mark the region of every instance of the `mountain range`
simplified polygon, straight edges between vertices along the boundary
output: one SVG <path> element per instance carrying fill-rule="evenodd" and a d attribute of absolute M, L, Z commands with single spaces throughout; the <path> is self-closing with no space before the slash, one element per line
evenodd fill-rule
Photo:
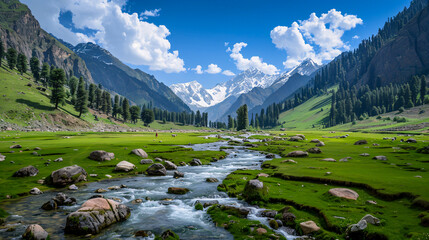
<path fill-rule="evenodd" d="M 217 85 L 210 89 L 205 89 L 201 84 L 196 81 L 185 83 L 174 84 L 170 86 L 174 93 L 178 96 L 194 110 L 204 111 L 209 113 L 209 119 L 213 121 L 226 121 L 228 115 L 235 116 L 235 112 L 242 104 L 247 104 L 249 109 L 261 106 L 265 107 L 272 103 L 281 101 L 309 81 L 313 73 L 322 66 L 310 59 L 306 59 L 301 64 L 282 74 L 274 75 L 268 75 L 255 68 L 251 68 L 242 72 L 228 81 Z"/>

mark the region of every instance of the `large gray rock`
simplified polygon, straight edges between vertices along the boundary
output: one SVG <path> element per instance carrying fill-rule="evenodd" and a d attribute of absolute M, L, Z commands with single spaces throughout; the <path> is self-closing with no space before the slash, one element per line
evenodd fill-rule
<path fill-rule="evenodd" d="M 23 177 L 36 176 L 38 174 L 39 170 L 35 167 L 30 165 L 30 166 L 25 167 L 20 169 L 13 174 L 13 177 Z"/>
<path fill-rule="evenodd" d="M 148 154 L 142 149 L 135 149 L 131 151 L 131 153 L 141 157 L 144 158 L 148 158 Z"/>
<path fill-rule="evenodd" d="M 82 167 L 75 165 L 72 166 L 68 166 L 57 170 L 52 172 L 50 176 L 53 185 L 62 187 L 67 185 L 72 184 L 83 181 L 86 181 L 88 174 Z"/>
<path fill-rule="evenodd" d="M 58 193 L 56 196 L 44 204 L 43 204 L 41 208 L 45 210 L 54 210 L 58 208 L 60 206 L 70 206 L 75 205 L 77 201 L 75 198 L 67 196 L 66 194 L 62 193 Z"/>
<path fill-rule="evenodd" d="M 177 168 L 177 166 L 173 163 L 169 161 L 166 160 L 164 163 L 164 165 L 167 170 L 176 170 Z"/>
<path fill-rule="evenodd" d="M 312 148 L 311 148 L 307 150 L 310 154 L 311 153 L 317 154 L 322 153 L 322 150 L 320 148 L 316 147 Z"/>
<path fill-rule="evenodd" d="M 153 160 L 151 159 L 142 159 L 140 162 L 140 164 L 153 164 Z"/>
<path fill-rule="evenodd" d="M 376 217 L 375 217 L 370 214 L 368 214 L 364 216 L 360 221 L 364 220 L 368 223 L 372 224 L 373 225 L 380 225 L 380 220 Z"/>
<path fill-rule="evenodd" d="M 252 179 L 254 180 L 249 180 L 246 184 L 243 192 L 243 196 L 245 200 L 249 202 L 265 200 L 267 196 L 268 192 L 268 190 L 266 186 L 264 186 L 263 182 L 257 179 Z"/>
<path fill-rule="evenodd" d="M 301 222 L 300 225 L 302 231 L 304 235 L 314 232 L 316 232 L 320 230 L 320 229 L 314 221 L 308 221 L 304 222 Z"/>
<path fill-rule="evenodd" d="M 385 156 L 380 156 L 382 155 L 373 157 L 373 159 L 378 160 L 387 161 L 387 157 Z"/>
<path fill-rule="evenodd" d="M 91 151 L 89 158 L 93 160 L 100 161 L 109 161 L 115 158 L 115 157 L 114 153 L 107 152 L 103 150 L 97 150 L 92 152 Z"/>
<path fill-rule="evenodd" d="M 182 172 L 176 171 L 175 170 L 174 175 L 173 177 L 177 179 L 177 178 L 181 178 L 184 177 L 185 174 Z"/>
<path fill-rule="evenodd" d="M 40 225 L 36 224 L 33 224 L 29 225 L 22 236 L 23 239 L 28 240 L 44 240 L 49 239 L 49 235 Z"/>
<path fill-rule="evenodd" d="M 202 163 L 199 159 L 195 158 L 189 162 L 189 165 L 192 166 L 197 166 L 202 165 Z"/>
<path fill-rule="evenodd" d="M 357 199 L 359 196 L 359 194 L 354 191 L 350 189 L 344 188 L 332 188 L 334 189 L 330 189 L 329 192 L 331 195 L 342 198 L 353 200 L 357 200 Z"/>
<path fill-rule="evenodd" d="M 65 232 L 68 233 L 77 235 L 96 234 L 100 232 L 103 229 L 117 222 L 125 221 L 130 215 L 130 209 L 126 206 L 115 201 L 109 199 L 99 198 L 94 198 L 88 200 L 83 204 L 79 210 L 68 215 L 66 223 Z"/>
<path fill-rule="evenodd" d="M 354 145 L 363 145 L 368 143 L 367 140 L 359 140 L 355 142 Z"/>
<path fill-rule="evenodd" d="M 300 151 L 291 151 L 293 152 L 289 152 L 287 155 L 287 157 L 306 157 L 308 156 L 308 152 Z"/>
<path fill-rule="evenodd" d="M 165 176 L 167 172 L 166 173 L 166 169 L 162 164 L 158 163 L 154 163 L 156 164 L 152 164 L 146 171 L 149 176 Z"/>
<path fill-rule="evenodd" d="M 132 170 L 136 167 L 135 165 L 127 161 L 122 161 L 120 162 L 116 165 L 115 170 L 116 171 L 128 172 Z"/>
<path fill-rule="evenodd" d="M 367 222 L 364 220 L 360 220 L 357 224 L 353 224 L 349 226 L 349 230 L 351 233 L 361 231 L 367 228 Z"/>

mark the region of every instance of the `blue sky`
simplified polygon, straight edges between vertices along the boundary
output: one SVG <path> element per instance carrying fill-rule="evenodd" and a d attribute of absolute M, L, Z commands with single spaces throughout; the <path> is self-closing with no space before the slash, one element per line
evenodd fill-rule
<path fill-rule="evenodd" d="M 95 41 L 107 49 L 124 62 L 131 66 L 152 74 L 167 85 L 196 80 L 206 87 L 211 87 L 232 77 L 222 74 L 226 69 L 236 74 L 247 67 L 255 66 L 269 73 L 282 72 L 305 57 L 313 56 L 325 64 L 338 52 L 357 47 L 361 40 L 377 32 L 378 28 L 382 27 L 387 18 L 393 16 L 409 4 L 410 0 L 317 1 L 313 0 L 295 1 L 263 1 L 249 0 L 245 1 L 231 0 L 202 1 L 152 0 L 114 0 L 106 2 L 105 0 L 22 0 L 28 5 L 44 29 L 73 44 L 83 41 Z M 297 23 L 298 28 L 304 38 L 307 50 L 311 48 L 307 55 L 293 58 L 292 51 L 301 49 L 288 41 L 285 35 L 281 35 L 283 29 L 292 30 L 293 21 Z M 333 20 L 325 25 L 337 37 L 321 39 L 318 32 L 311 28 L 316 21 L 308 19 L 313 12 L 319 23 L 323 15 L 328 13 L 326 20 L 331 16 L 340 16 L 342 20 Z M 193 69 L 198 65 L 202 65 L 202 71 L 207 70 L 209 64 L 216 64 L 219 68 L 213 67 L 211 73 L 197 74 Z M 248 45 L 237 50 L 239 60 L 230 56 L 234 51 L 234 44 L 243 42 Z M 345 27 L 331 28 L 336 22 L 349 24 Z M 332 48 L 330 39 L 342 41 Z M 269 35 L 277 26 L 282 26 L 273 35 Z M 254 61 L 245 62 L 253 56 L 260 57 Z M 321 57 L 322 48 L 329 57 Z M 125 29 L 126 22 L 133 26 Z M 308 20 L 307 28 L 302 21 Z M 130 15 L 137 12 L 138 17 Z M 130 44 L 136 48 L 130 49 Z M 152 50 L 159 47 L 158 51 Z M 231 51 L 227 52 L 229 46 Z"/>

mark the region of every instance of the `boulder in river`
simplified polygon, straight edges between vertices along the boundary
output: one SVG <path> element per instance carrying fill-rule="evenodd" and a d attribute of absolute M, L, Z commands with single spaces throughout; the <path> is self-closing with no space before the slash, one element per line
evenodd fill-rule
<path fill-rule="evenodd" d="M 245 200 L 249 202 L 265 200 L 268 193 L 268 189 L 261 181 L 257 179 L 252 179 L 254 180 L 249 180 L 246 184 L 243 192 L 243 196 Z"/>
<path fill-rule="evenodd" d="M 195 203 L 195 205 L 200 204 L 202 204 L 204 208 L 217 204 L 219 204 L 219 201 L 217 200 L 197 200 Z"/>
<path fill-rule="evenodd" d="M 44 193 L 39 189 L 35 187 L 36 188 L 32 188 L 29 193 L 32 195 L 39 195 Z"/>
<path fill-rule="evenodd" d="M 50 180 L 53 185 L 61 187 L 64 186 L 82 181 L 86 181 L 88 175 L 86 171 L 81 167 L 77 165 L 72 165 L 74 166 L 68 166 L 57 170 L 52 172 L 50 176 Z"/>
<path fill-rule="evenodd" d="M 286 213 L 285 211 L 282 215 L 282 220 L 284 224 L 288 224 L 287 223 L 295 221 L 296 217 L 294 214 L 286 211 Z"/>
<path fill-rule="evenodd" d="M 148 158 L 148 154 L 142 149 L 135 149 L 131 151 L 131 154 L 134 154 L 140 157 L 144 158 Z"/>
<path fill-rule="evenodd" d="M 127 161 L 122 161 L 120 162 L 116 165 L 115 170 L 116 171 L 128 172 L 132 170 L 136 167 L 135 165 Z"/>
<path fill-rule="evenodd" d="M 162 164 L 158 163 L 154 163 L 156 164 L 152 164 L 146 171 L 149 176 L 165 176 L 167 172 L 166 173 L 166 169 Z"/>
<path fill-rule="evenodd" d="M 368 144 L 367 140 L 359 140 L 355 142 L 354 145 L 361 145 Z"/>
<path fill-rule="evenodd" d="M 27 240 L 45 240 L 49 239 L 49 235 L 48 232 L 43 229 L 40 225 L 36 224 L 33 224 L 29 225 L 22 236 L 22 239 Z"/>
<path fill-rule="evenodd" d="M 218 182 L 220 181 L 216 178 L 206 178 L 206 182 L 213 183 Z"/>
<path fill-rule="evenodd" d="M 173 187 L 169 187 L 168 189 L 168 193 L 171 194 L 175 194 L 182 195 L 188 193 L 190 190 L 186 188 Z"/>
<path fill-rule="evenodd" d="M 181 178 L 184 177 L 185 174 L 183 172 L 175 171 L 173 177 L 177 179 L 177 178 Z"/>
<path fill-rule="evenodd" d="M 115 157 L 114 153 L 107 152 L 103 150 L 97 150 L 92 152 L 91 151 L 89 158 L 93 160 L 100 161 L 109 161 L 115 158 Z"/>
<path fill-rule="evenodd" d="M 161 240 L 180 240 L 179 236 L 177 234 L 170 230 L 167 230 L 163 232 L 160 237 Z"/>
<path fill-rule="evenodd" d="M 202 161 L 201 163 L 200 159 L 195 158 L 189 162 L 189 165 L 192 166 L 197 166 L 202 165 Z"/>
<path fill-rule="evenodd" d="M 99 198 L 94 198 L 88 200 L 82 205 L 80 209 L 75 212 L 70 213 L 67 218 L 65 230 L 66 234 L 67 233 L 78 235 L 95 234 L 99 233 L 101 230 L 117 222 L 125 221 L 131 215 L 130 208 L 125 205 L 109 199 Z"/>
<path fill-rule="evenodd" d="M 250 209 L 243 207 L 239 207 L 227 205 L 222 205 L 220 206 L 221 210 L 225 211 L 234 215 L 241 218 L 247 218 L 248 214 L 250 213 Z"/>
<path fill-rule="evenodd" d="M 302 231 L 304 235 L 310 234 L 310 233 L 319 231 L 320 229 L 314 221 L 307 221 L 305 222 L 301 222 L 300 225 Z"/>
<path fill-rule="evenodd" d="M 333 188 L 328 191 L 331 195 L 342 198 L 353 200 L 357 200 L 357 199 L 359 196 L 359 194 L 354 191 L 350 189 L 344 188 Z"/>
<path fill-rule="evenodd" d="M 308 156 L 308 152 L 300 151 L 291 151 L 293 152 L 289 152 L 287 155 L 287 157 L 306 157 Z"/>
<path fill-rule="evenodd" d="M 44 204 L 43 204 L 41 208 L 45 210 L 54 210 L 58 208 L 60 206 L 70 206 L 75 205 L 77 201 L 75 198 L 67 196 L 66 194 L 62 193 L 58 193 L 56 196 Z"/>
<path fill-rule="evenodd" d="M 20 169 L 13 174 L 13 177 L 23 177 L 36 176 L 38 174 L 39 170 L 35 167 L 30 165 L 30 166 L 25 167 Z"/>
<path fill-rule="evenodd" d="M 167 161 L 167 159 L 164 163 L 165 168 L 168 170 L 176 170 L 177 168 L 177 166 L 173 163 L 171 161 Z"/>

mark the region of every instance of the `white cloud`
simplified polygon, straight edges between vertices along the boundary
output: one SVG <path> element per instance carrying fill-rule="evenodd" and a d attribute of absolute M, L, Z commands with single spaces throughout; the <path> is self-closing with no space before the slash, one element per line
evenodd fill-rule
<path fill-rule="evenodd" d="M 212 74 L 216 74 L 221 72 L 223 70 L 219 67 L 217 66 L 219 65 L 213 64 L 209 64 L 208 67 L 208 69 L 204 71 L 207 73 Z"/>
<path fill-rule="evenodd" d="M 359 39 L 360 37 L 357 35 L 355 35 L 351 38 L 355 39 Z"/>
<path fill-rule="evenodd" d="M 201 65 L 197 65 L 196 67 L 192 69 L 194 71 L 198 74 L 203 74 L 202 67 Z"/>
<path fill-rule="evenodd" d="M 261 71 L 266 74 L 270 75 L 277 74 L 279 70 L 273 65 L 262 62 L 264 61 L 258 56 L 252 56 L 249 60 L 248 58 L 244 58 L 242 54 L 241 53 L 242 48 L 247 46 L 247 43 L 242 42 L 238 43 L 234 43 L 232 51 L 229 47 L 226 52 L 231 52 L 230 57 L 234 60 L 238 70 L 244 71 L 250 68 L 255 68 Z"/>
<path fill-rule="evenodd" d="M 142 21 L 137 13 L 129 14 L 121 10 L 127 1 L 121 0 L 23 0 L 29 7 L 44 29 L 58 37 L 73 44 L 90 41 L 96 42 L 108 50 L 122 61 L 135 65 L 146 65 L 152 70 L 161 70 L 167 72 L 178 72 L 185 71 L 184 62 L 179 56 L 178 51 L 171 51 L 171 45 L 167 38 L 170 34 L 169 30 L 163 25 L 158 26 L 154 24 Z M 75 33 L 61 24 L 58 19 L 61 11 L 65 12 L 70 11 L 73 15 L 73 24 L 78 29 L 90 29 L 95 31 L 95 35 L 87 35 L 80 33 Z"/>
<path fill-rule="evenodd" d="M 153 10 L 145 10 L 144 12 L 140 13 L 140 19 L 143 20 L 148 19 L 150 17 L 158 17 L 159 15 L 159 11 L 160 13 L 161 9 L 155 9 Z"/>
<path fill-rule="evenodd" d="M 283 63 L 286 68 L 292 67 L 309 57 L 319 63 L 326 60 L 331 60 L 340 54 L 343 50 L 347 50 L 351 47 L 341 39 L 345 31 L 355 28 L 359 24 L 363 24 L 363 20 L 354 15 L 343 14 L 339 11 L 333 9 L 323 14 L 319 17 L 313 12 L 308 19 L 303 21 L 294 22 L 290 27 L 278 26 L 273 29 L 270 34 L 273 42 L 277 48 L 286 50 L 287 54 L 287 60 Z"/>
<path fill-rule="evenodd" d="M 229 45 L 229 42 L 225 42 L 224 45 L 225 47 Z"/>
<path fill-rule="evenodd" d="M 224 70 L 222 73 L 223 75 L 230 76 L 235 76 L 235 75 L 232 71 L 228 70 Z"/>

